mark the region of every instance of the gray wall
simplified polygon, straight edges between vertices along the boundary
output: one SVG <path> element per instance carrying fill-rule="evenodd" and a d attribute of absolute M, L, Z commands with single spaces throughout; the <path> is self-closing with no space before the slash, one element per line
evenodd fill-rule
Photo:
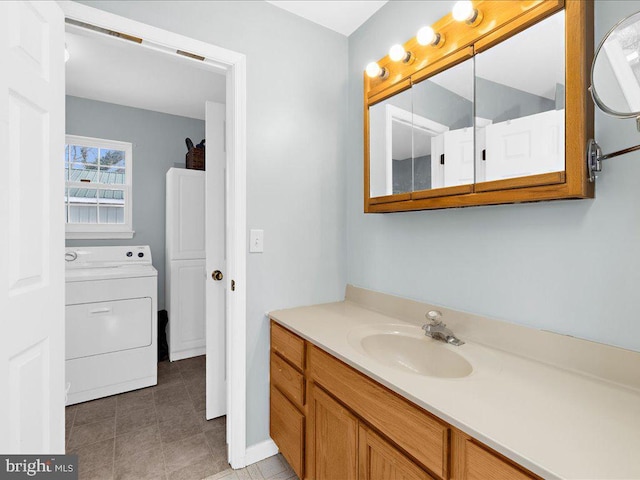
<path fill-rule="evenodd" d="M 265 253 L 247 255 L 247 443 L 251 445 L 268 439 L 268 405 L 269 325 L 265 312 L 274 309 L 339 300 L 343 298 L 346 278 L 345 173 L 344 149 L 346 108 L 347 38 L 264 2 L 226 1 L 193 2 L 187 1 L 93 1 L 85 2 L 94 7 L 243 53 L 247 55 L 247 204 L 248 228 L 263 228 L 265 233 Z"/>
<path fill-rule="evenodd" d="M 197 142 L 204 138 L 205 121 L 90 100 L 71 96 L 66 96 L 66 133 L 129 142 L 133 143 L 133 227 L 135 234 L 132 239 L 122 240 L 67 240 L 66 246 L 99 245 L 151 245 L 153 264 L 158 271 L 158 309 L 164 309 L 165 301 L 165 177 L 167 170 L 177 163 L 184 164 L 186 149 L 184 139 L 188 137 Z"/>
<path fill-rule="evenodd" d="M 349 99 L 347 161 L 347 196 L 348 282 L 358 286 L 429 302 L 492 317 L 640 351 L 640 297 L 637 293 L 640 282 L 640 154 L 634 153 L 609 161 L 599 178 L 595 200 L 564 201 L 377 215 L 362 214 L 363 183 L 362 102 L 362 70 L 367 63 L 384 55 L 391 44 L 403 42 L 412 37 L 421 25 L 440 18 L 452 7 L 449 1 L 418 2 L 392 1 L 383 7 L 349 39 Z M 637 144 L 640 140 L 634 121 L 609 118 L 598 112 L 596 116 L 596 137 L 605 152 Z M 640 1 L 608 1 L 596 1 L 595 14 L 596 41 L 621 18 L 640 9 Z"/>

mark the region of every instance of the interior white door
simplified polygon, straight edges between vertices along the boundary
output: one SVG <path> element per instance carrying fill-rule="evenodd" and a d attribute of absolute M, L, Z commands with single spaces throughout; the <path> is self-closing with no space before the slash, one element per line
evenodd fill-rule
<path fill-rule="evenodd" d="M 64 212 L 63 208 L 64 96 L 64 16 L 56 2 L 0 2 L 0 169 L 0 321 L 0 453 L 62 454 L 65 450 L 64 389 Z"/>
<path fill-rule="evenodd" d="M 450 131 L 444 133 L 444 149 L 445 153 L 444 176 L 444 187 L 470 184 L 474 183 L 474 131 L 473 127 L 469 127 Z"/>
<path fill-rule="evenodd" d="M 226 169 L 225 134 L 225 105 L 206 101 L 206 210 L 206 264 L 207 270 L 205 311 L 206 315 L 206 415 L 209 420 L 227 414 L 226 396 L 226 318 L 227 314 L 226 295 L 226 287 L 228 280 L 226 273 L 225 243 Z M 213 275 L 218 270 L 224 278 L 218 280 L 214 279 Z"/>
<path fill-rule="evenodd" d="M 552 110 L 545 112 L 539 113 L 489 125 L 486 129 L 486 181 L 497 180 L 558 171 L 563 171 L 565 167 L 564 160 L 564 110 Z"/>

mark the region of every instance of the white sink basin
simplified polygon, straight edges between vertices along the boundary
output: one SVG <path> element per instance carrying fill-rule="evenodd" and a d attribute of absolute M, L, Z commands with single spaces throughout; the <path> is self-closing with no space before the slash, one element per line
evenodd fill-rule
<path fill-rule="evenodd" d="M 473 368 L 467 360 L 454 350 L 465 346 L 455 347 L 425 336 L 420 327 L 410 325 L 386 324 L 359 327 L 352 330 L 348 336 L 348 341 L 352 347 L 381 364 L 399 369 L 403 371 L 426 376 L 446 378 L 461 378 L 472 374 Z"/>

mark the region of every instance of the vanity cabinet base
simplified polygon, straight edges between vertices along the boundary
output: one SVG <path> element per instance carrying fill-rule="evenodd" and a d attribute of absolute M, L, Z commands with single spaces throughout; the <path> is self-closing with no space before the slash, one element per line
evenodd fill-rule
<path fill-rule="evenodd" d="M 418 406 L 272 321 L 271 384 L 271 437 L 300 479 L 330 480 L 541 480 L 537 476 Z M 300 375 L 304 376 L 306 397 L 300 385 Z"/>

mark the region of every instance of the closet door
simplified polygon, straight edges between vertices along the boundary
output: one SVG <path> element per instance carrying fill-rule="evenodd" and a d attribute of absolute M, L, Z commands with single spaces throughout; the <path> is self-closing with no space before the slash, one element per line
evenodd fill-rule
<path fill-rule="evenodd" d="M 169 328 L 170 360 L 173 361 L 205 354 L 205 279 L 206 275 L 204 258 L 200 260 L 182 260 L 170 262 L 171 289 Z"/>

